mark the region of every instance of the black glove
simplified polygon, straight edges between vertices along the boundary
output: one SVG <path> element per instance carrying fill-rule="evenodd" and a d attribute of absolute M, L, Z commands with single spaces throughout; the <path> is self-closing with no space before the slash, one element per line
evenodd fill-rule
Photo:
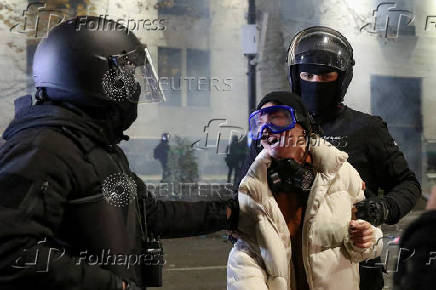
<path fill-rule="evenodd" d="M 118 284 L 117 290 L 143 290 L 143 288 L 136 286 L 136 284 L 132 281 L 125 280 L 118 277 L 117 278 L 117 286 Z M 123 288 L 123 282 L 126 283 L 126 288 Z"/>
<path fill-rule="evenodd" d="M 225 202 L 228 208 L 230 208 L 231 212 L 230 218 L 228 219 L 227 220 L 227 230 L 237 230 L 239 215 L 239 203 L 237 197 L 236 198 L 230 199 Z"/>
<path fill-rule="evenodd" d="M 373 197 L 375 198 L 370 198 L 359 202 L 354 205 L 357 209 L 356 218 L 358 219 L 362 219 L 370 223 L 375 226 L 378 226 L 382 224 L 387 220 L 389 211 L 387 206 L 384 200 L 379 198 Z"/>
<path fill-rule="evenodd" d="M 284 192 L 295 193 L 301 196 L 301 200 L 306 200 L 315 179 L 315 174 L 312 165 L 308 163 L 300 164 L 292 159 L 287 159 L 277 160 L 273 159 L 267 173 L 269 187 L 273 193 L 280 192 Z"/>
<path fill-rule="evenodd" d="M 142 290 L 145 288 L 138 287 L 134 282 L 130 281 L 126 283 L 128 284 L 127 285 L 126 290 Z"/>

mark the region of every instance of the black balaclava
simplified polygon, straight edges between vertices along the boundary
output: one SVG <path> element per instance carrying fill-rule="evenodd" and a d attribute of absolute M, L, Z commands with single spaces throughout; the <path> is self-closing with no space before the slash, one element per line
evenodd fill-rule
<path fill-rule="evenodd" d="M 118 119 L 115 120 L 115 128 L 119 130 L 121 133 L 129 128 L 137 118 L 138 112 L 138 105 L 139 97 L 141 93 L 141 87 L 137 82 L 137 86 L 134 94 L 129 97 L 129 100 L 125 100 L 122 102 L 114 103 L 112 105 L 119 114 Z"/>
<path fill-rule="evenodd" d="M 299 78 L 301 72 L 306 72 L 318 75 L 335 71 L 338 72 L 338 79 L 332 82 L 312 82 L 303 80 L 300 78 L 300 90 L 302 101 L 309 112 L 315 116 L 318 120 L 327 118 L 336 112 L 339 103 L 340 87 L 342 75 L 340 71 L 328 66 L 305 64 L 299 64 L 297 71 L 297 75 Z"/>
<path fill-rule="evenodd" d="M 73 102 L 75 101 L 55 102 L 61 105 L 63 104 L 68 107 L 75 107 L 87 115 L 92 122 L 104 129 L 106 136 L 112 144 L 117 144 L 122 140 L 127 140 L 130 138 L 122 133 L 128 129 L 137 118 L 138 108 L 138 103 L 127 101 L 121 102 L 111 102 L 103 101 L 96 105 L 91 105 Z M 57 89 L 47 88 L 45 98 L 46 100 L 50 100 L 50 96 L 58 96 L 63 93 L 65 97 L 70 92 L 65 92 Z M 132 96 L 132 100 L 136 101 L 140 93 L 138 89 L 134 96 Z"/>

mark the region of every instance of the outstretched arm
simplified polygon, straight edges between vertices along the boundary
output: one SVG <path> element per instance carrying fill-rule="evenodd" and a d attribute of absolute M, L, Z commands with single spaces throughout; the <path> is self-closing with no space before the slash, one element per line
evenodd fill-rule
<path fill-rule="evenodd" d="M 234 199 L 219 201 L 203 201 L 195 202 L 173 201 L 162 201 L 155 198 L 151 193 L 146 191 L 146 187 L 142 180 L 136 176 L 138 190 L 146 200 L 146 210 L 147 220 L 146 220 L 148 231 L 154 235 L 163 238 L 173 238 L 186 237 L 206 234 L 222 230 L 229 230 L 236 229 L 239 209 L 238 201 Z"/>

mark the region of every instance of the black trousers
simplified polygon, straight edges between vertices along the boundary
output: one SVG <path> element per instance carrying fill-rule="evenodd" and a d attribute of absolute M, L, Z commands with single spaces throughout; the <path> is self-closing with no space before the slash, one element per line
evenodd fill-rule
<path fill-rule="evenodd" d="M 384 286 L 383 273 L 382 271 L 383 269 L 381 265 L 380 267 L 381 259 L 379 256 L 378 258 L 371 260 L 366 261 L 359 264 L 360 284 L 360 290 L 381 290 Z"/>

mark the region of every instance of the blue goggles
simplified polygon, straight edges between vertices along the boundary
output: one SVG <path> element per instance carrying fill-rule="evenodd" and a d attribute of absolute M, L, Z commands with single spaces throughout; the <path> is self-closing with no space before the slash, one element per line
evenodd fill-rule
<path fill-rule="evenodd" d="M 295 112 L 293 108 L 289 106 L 285 105 L 275 105 L 258 110 L 250 114 L 249 121 L 249 135 L 251 139 L 257 140 L 261 139 L 266 130 L 274 134 L 281 133 L 290 129 L 294 128 L 296 123 Z"/>

